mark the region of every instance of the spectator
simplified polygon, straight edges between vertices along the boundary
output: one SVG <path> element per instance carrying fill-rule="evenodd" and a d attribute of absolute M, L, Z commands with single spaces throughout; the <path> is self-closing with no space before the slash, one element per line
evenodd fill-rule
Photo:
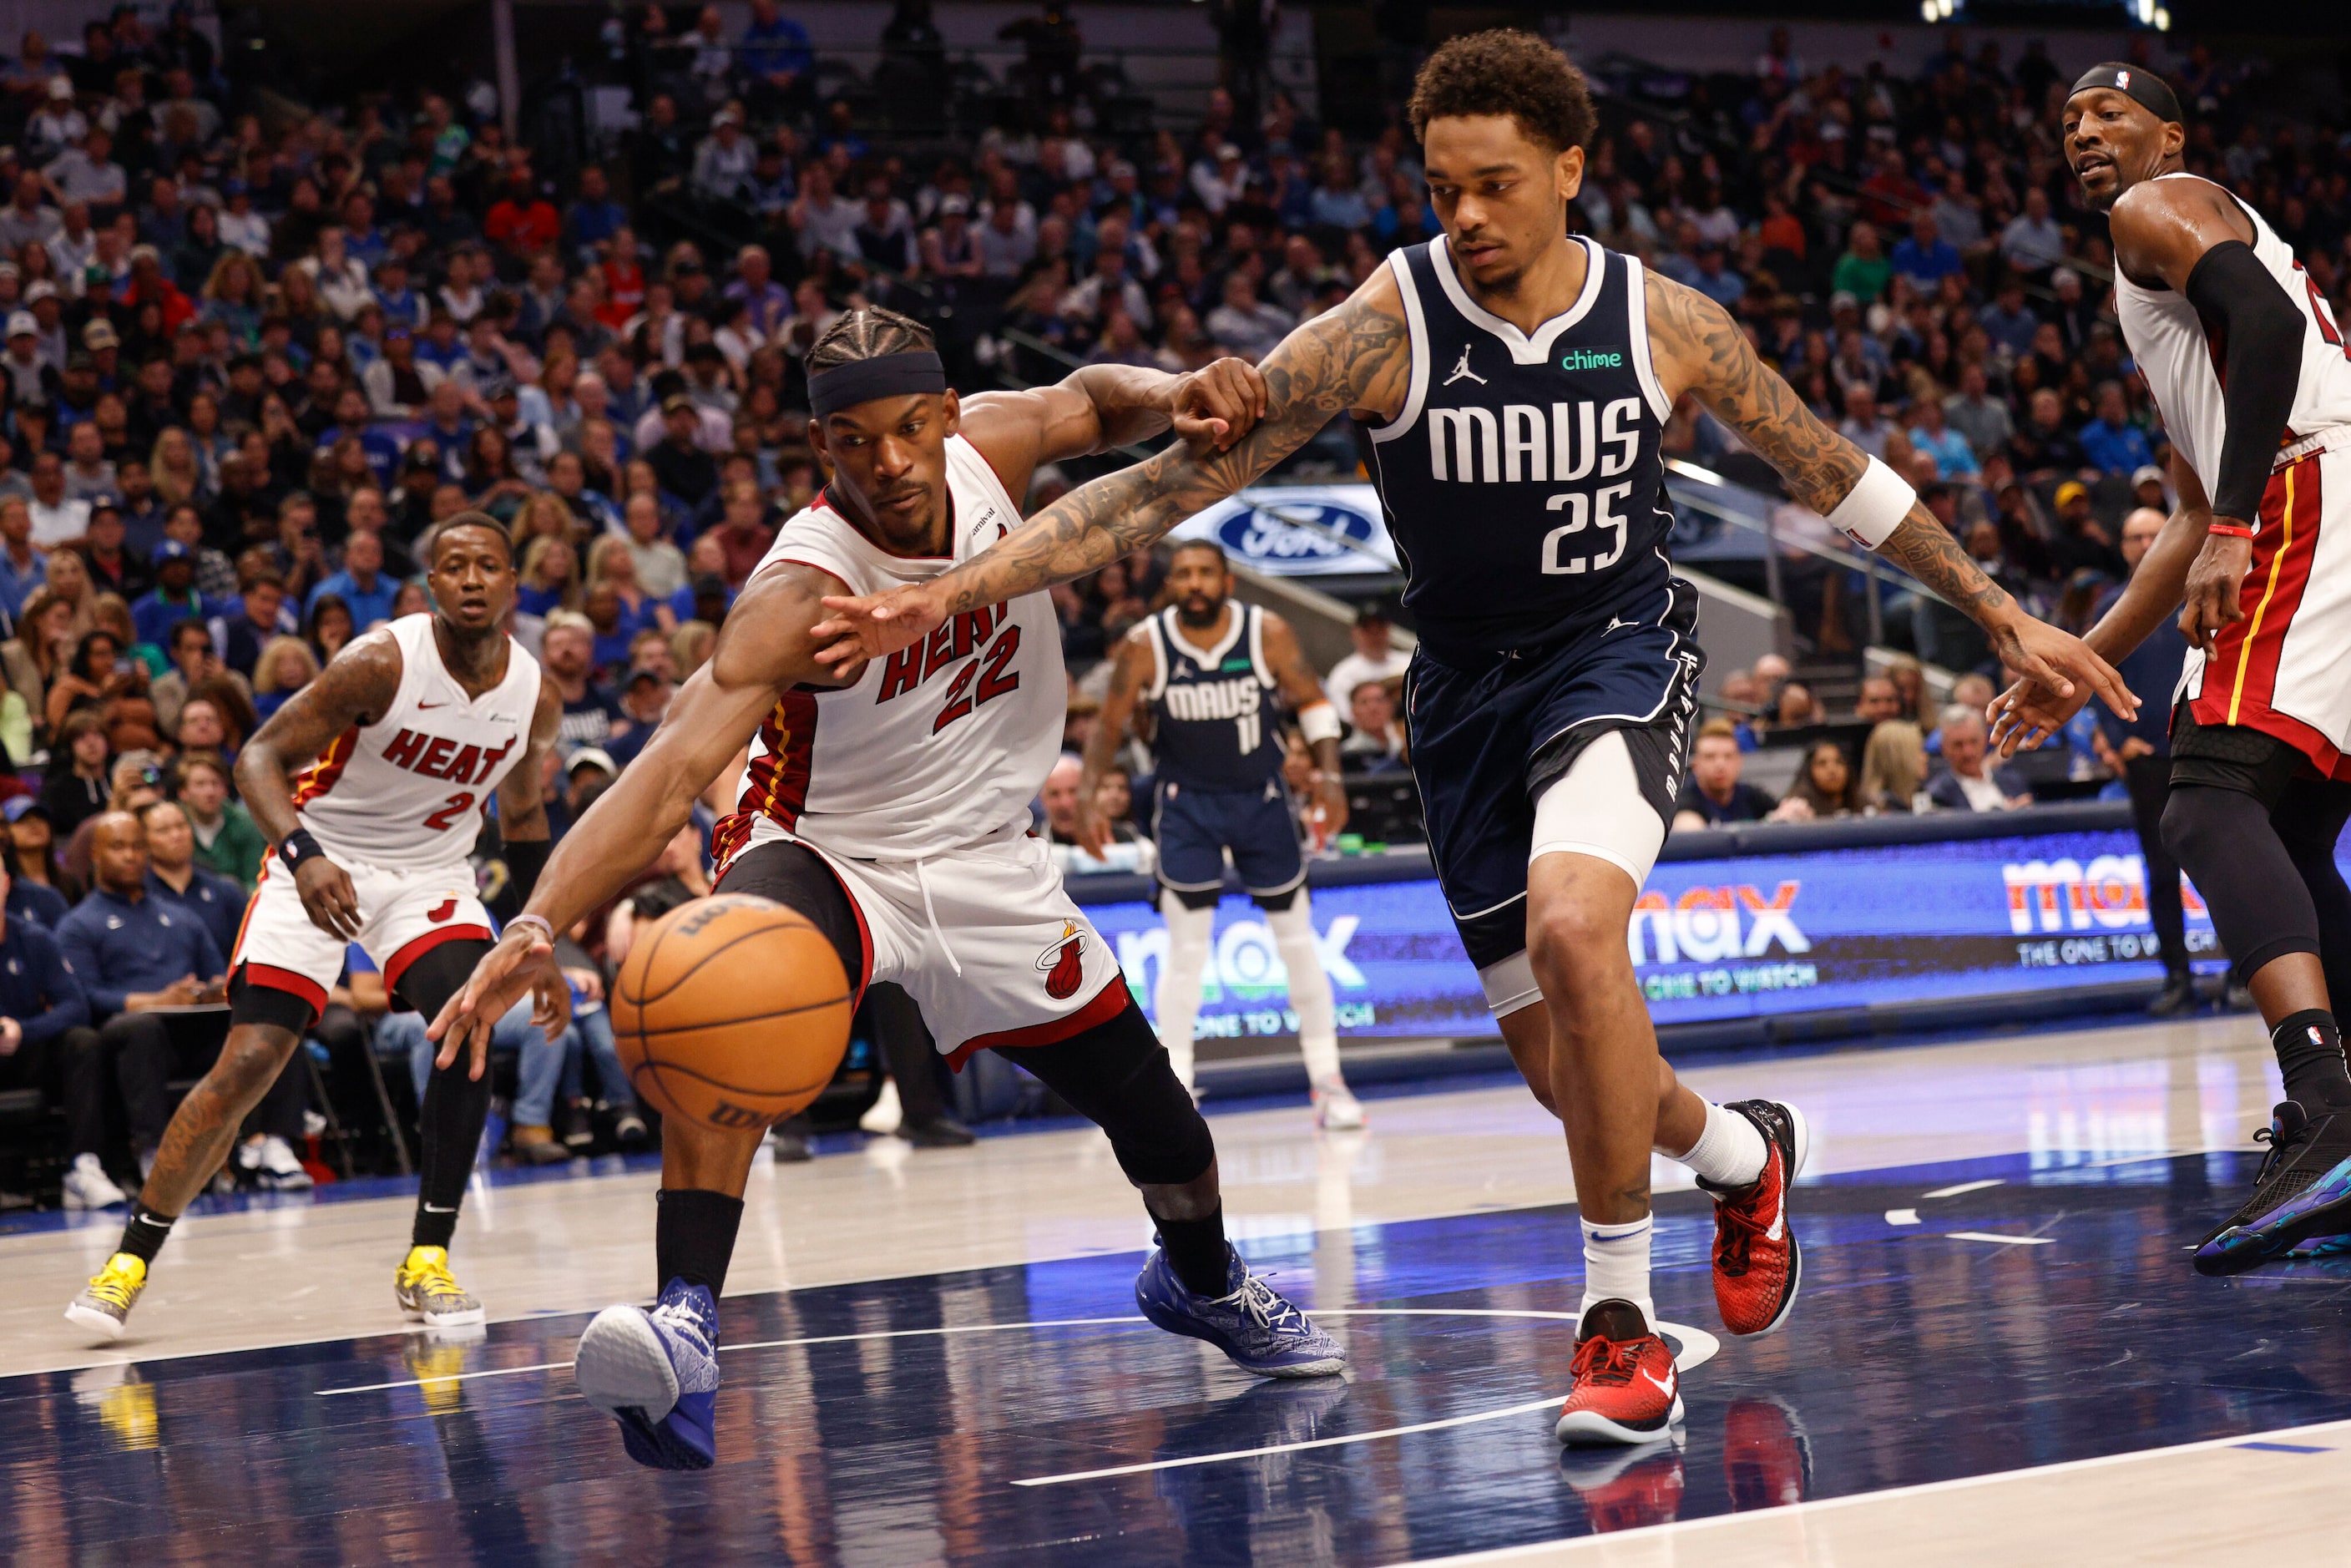
<path fill-rule="evenodd" d="M 1943 709 L 1938 728 L 1943 766 L 1928 783 L 1927 797 L 1939 809 L 1972 811 L 2014 810 L 2032 804 L 2032 790 L 2021 772 L 2011 764 L 1999 761 L 1990 754 L 1987 727 L 1980 707 L 1955 703 Z"/>
<path fill-rule="evenodd" d="M 1922 294 L 1935 294 L 1945 277 L 1962 275 L 1965 267 L 1959 249 L 1941 236 L 1938 222 L 1931 213 L 1921 211 L 1911 219 L 1911 235 L 1896 243 L 1889 259 L 1894 273 L 1909 280 Z"/>
<path fill-rule="evenodd" d="M 641 495 L 632 497 L 625 510 L 626 528 L 625 550 L 632 559 L 635 582 L 643 593 L 666 601 L 686 585 L 687 569 L 684 554 L 665 537 L 658 504 L 653 496 Z"/>
<path fill-rule="evenodd" d="M 613 736 L 620 723 L 617 699 L 592 681 L 595 627 L 583 616 L 572 612 L 558 612 L 548 615 L 541 658 L 543 668 L 561 694 L 564 711 L 559 731 L 559 745 L 565 748 L 600 747 Z M 616 771 L 606 758 L 606 773 Z"/>
<path fill-rule="evenodd" d="M 285 580 L 271 570 L 252 574 L 245 583 L 242 598 L 234 612 L 224 614 L 217 622 L 214 640 L 227 666 L 251 680 L 262 649 L 271 640 L 295 630 L 283 616 L 286 595 Z"/>
<path fill-rule="evenodd" d="M 2032 277 L 2043 275 L 2066 258 L 2063 231 L 2053 216 L 2048 193 L 2036 183 L 2025 189 L 2022 210 L 2002 228 L 1998 246 L 2004 261 L 2020 275 Z"/>
<path fill-rule="evenodd" d="M 274 716 L 290 697 L 316 679 L 322 666 L 308 644 L 298 636 L 280 634 L 270 637 L 256 656 L 251 676 L 255 710 L 263 720 Z"/>
<path fill-rule="evenodd" d="M 1970 462 L 2006 452 L 2014 434 L 2013 419 L 2006 402 L 1991 394 L 1988 374 L 1981 361 L 1971 361 L 1960 368 L 1958 390 L 1940 405 L 1949 426 L 1967 444 Z M 1938 452 L 1938 474 L 1946 479 L 1956 476 L 1943 463 Z M 1919 444 L 1916 431 L 1910 434 L 1914 447 Z"/>
<path fill-rule="evenodd" d="M 1874 725 L 1901 717 L 1904 712 L 1899 688 L 1889 675 L 1876 675 L 1865 678 L 1861 685 L 1856 703 L 1855 718 Z"/>
<path fill-rule="evenodd" d="M 241 804 L 233 798 L 227 763 L 216 753 L 194 752 L 183 755 L 173 771 L 175 792 L 193 834 L 194 862 L 251 892 L 268 851 L 266 840 Z"/>
<path fill-rule="evenodd" d="M 1820 740 L 1808 748 L 1795 781 L 1771 814 L 1772 821 L 1819 821 L 1858 814 L 1862 809 L 1861 790 L 1854 778 L 1852 765 L 1842 746 L 1832 740 Z"/>
<path fill-rule="evenodd" d="M 64 1202 L 67 1208 L 103 1208 L 126 1203 L 126 1196 L 105 1170 L 101 1156 L 107 1142 L 106 1061 L 81 985 L 65 961 L 55 935 L 40 922 L 22 915 L 8 871 L 0 865 L 0 889 L 7 903 L 0 917 L 0 1089 L 52 1089 L 66 1119 Z"/>
<path fill-rule="evenodd" d="M 1946 480 L 1973 479 L 1981 473 L 1977 457 L 1965 435 L 1947 423 L 1944 405 L 1932 396 L 1919 397 L 1912 408 L 1913 423 L 1906 434 L 1913 449 L 1934 459 L 1938 477 Z"/>
<path fill-rule="evenodd" d="M 1888 719 L 1874 726 L 1865 749 L 1860 794 L 1865 811 L 1906 814 L 1916 810 L 1928 775 L 1928 762 L 1923 736 L 1916 724 L 1905 719 Z"/>
<path fill-rule="evenodd" d="M 1349 695 L 1350 732 L 1341 744 L 1342 767 L 1351 774 L 1378 774 L 1400 771 L 1405 766 L 1405 737 L 1402 727 L 1396 722 L 1393 699 L 1384 680 L 1373 679 L 1357 682 Z"/>
<path fill-rule="evenodd" d="M 322 599 L 330 596 L 342 600 L 356 631 L 362 632 L 392 618 L 392 606 L 399 586 L 383 573 L 384 551 L 381 537 L 367 530 L 351 533 L 344 547 L 342 569 L 320 580 L 310 591 L 306 609 L 314 612 Z"/>
<path fill-rule="evenodd" d="M 2125 392 L 2119 382 L 2102 382 L 2095 394 L 2096 417 L 2081 429 L 2079 439 L 2084 455 L 2090 464 L 2108 475 L 2126 476 L 2153 464 L 2153 452 L 2145 432 L 2129 421 Z"/>
<path fill-rule="evenodd" d="M 1351 630 L 1352 651 L 1331 668 L 1325 679 L 1325 691 L 1336 707 L 1349 706 L 1354 687 L 1365 681 L 1386 681 L 1402 677 L 1409 664 L 1410 653 L 1393 647 L 1393 627 L 1388 608 L 1380 602 L 1369 602 L 1358 607 Z"/>
<path fill-rule="evenodd" d="M 196 863 L 193 855 L 195 841 L 190 817 L 181 804 L 165 799 L 146 806 L 138 815 L 145 833 L 151 860 L 145 887 L 150 895 L 181 906 L 210 934 L 218 951 L 225 956 L 234 952 L 246 902 L 246 890 L 236 881 Z"/>
<path fill-rule="evenodd" d="M 1863 221 L 1855 223 L 1848 233 L 1846 248 L 1837 260 L 1832 275 L 1831 287 L 1837 292 L 1848 294 L 1865 305 L 1881 298 L 1894 271 L 1892 263 L 1884 254 L 1878 231 L 1874 224 Z"/>
<path fill-rule="evenodd" d="M 1258 299 L 1254 279 L 1247 270 L 1237 267 L 1225 277 L 1221 303 L 1208 314 L 1205 326 L 1211 339 L 1221 348 L 1253 362 L 1262 360 L 1297 324 L 1279 307 Z"/>
<path fill-rule="evenodd" d="M 1763 821 L 1779 804 L 1768 792 L 1741 780 L 1742 758 L 1732 723 L 1718 717 L 1702 725 L 1694 748 L 1690 770 L 1677 802 L 1673 831 Z"/>

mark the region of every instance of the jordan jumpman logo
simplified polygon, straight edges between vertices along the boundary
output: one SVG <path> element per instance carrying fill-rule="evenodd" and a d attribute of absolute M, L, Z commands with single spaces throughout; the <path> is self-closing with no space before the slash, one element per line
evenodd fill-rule
<path fill-rule="evenodd" d="M 1476 373 L 1469 366 L 1470 345 L 1465 344 L 1459 361 L 1443 386 L 1449 386 L 1465 378 L 1475 382 L 1481 385 L 1488 384 L 1487 379 Z"/>

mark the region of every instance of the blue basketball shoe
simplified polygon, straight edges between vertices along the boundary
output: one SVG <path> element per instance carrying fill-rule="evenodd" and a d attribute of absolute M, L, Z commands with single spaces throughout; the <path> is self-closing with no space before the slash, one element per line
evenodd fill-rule
<path fill-rule="evenodd" d="M 640 1464 L 661 1469 L 704 1469 L 715 1464 L 715 1399 L 720 1378 L 715 1354 L 718 1321 L 715 1300 L 708 1288 L 673 1279 L 652 1312 L 626 1304 L 606 1309 L 591 1322 L 577 1345 L 574 1376 L 583 1399 L 620 1420 L 626 1452 Z"/>
<path fill-rule="evenodd" d="M 1259 1375 L 1282 1378 L 1312 1377 L 1340 1373 L 1347 1359 L 1343 1348 L 1251 1270 L 1228 1244 L 1227 1293 L 1215 1297 L 1195 1295 L 1178 1280 L 1163 1249 L 1155 1249 L 1136 1279 L 1136 1304 L 1149 1322 L 1167 1332 L 1204 1340 L 1223 1351 L 1238 1367 Z"/>
<path fill-rule="evenodd" d="M 2351 1231 L 2351 1112 L 2321 1108 L 2314 1113 L 2294 1100 L 2276 1105 L 2272 1126 L 2253 1134 L 2270 1146 L 2253 1194 L 2226 1223 L 2204 1238 L 2194 1251 L 2194 1268 L 2206 1276 L 2241 1273 L 2321 1238 L 2338 1238 Z"/>

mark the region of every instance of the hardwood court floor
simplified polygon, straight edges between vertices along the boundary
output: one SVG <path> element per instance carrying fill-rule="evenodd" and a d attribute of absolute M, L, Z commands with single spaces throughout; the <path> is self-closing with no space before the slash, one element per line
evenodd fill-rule
<path fill-rule="evenodd" d="M 1291 1106 L 1215 1116 L 1234 1229 L 1247 1253 L 1347 1340 L 1354 1364 L 1343 1383 L 1262 1386 L 1134 1321 L 1130 1283 L 1148 1233 L 1100 1137 L 1086 1129 L 987 1139 L 976 1150 L 911 1153 L 894 1143 L 757 1174 L 725 1312 L 720 1469 L 691 1479 L 640 1472 L 571 1392 L 564 1365 L 586 1312 L 651 1290 L 649 1173 L 489 1186 L 470 1201 L 458 1262 L 498 1322 L 471 1344 L 402 1333 L 384 1279 L 405 1238 L 405 1200 L 294 1201 L 184 1220 L 124 1343 L 92 1351 L 56 1314 L 112 1242 L 115 1220 L 0 1236 L 0 1488 L 18 1561 L 127 1556 L 536 1561 L 758 1556 L 798 1562 L 1399 1563 L 1503 1550 L 1501 1561 L 1745 1562 L 2224 1561 L 2306 1531 L 2339 1543 L 2351 1435 L 2351 1268 L 2321 1260 L 2225 1282 L 2197 1280 L 2179 1249 L 2249 1182 L 2274 1075 L 2257 1027 L 2229 1019 L 1703 1065 L 1690 1075 L 1702 1093 L 1794 1097 L 1814 1123 L 1817 1161 L 1795 1212 L 1808 1249 L 1806 1297 L 1781 1336 L 1715 1343 L 1704 1198 L 1686 1191 L 1660 1199 L 1658 1300 L 1690 1367 L 1678 1447 L 1562 1459 L 1540 1406 L 1562 1391 L 1581 1268 L 1558 1135 L 1521 1091 L 1500 1086 L 1374 1100 L 1369 1134 L 1318 1137 Z"/>

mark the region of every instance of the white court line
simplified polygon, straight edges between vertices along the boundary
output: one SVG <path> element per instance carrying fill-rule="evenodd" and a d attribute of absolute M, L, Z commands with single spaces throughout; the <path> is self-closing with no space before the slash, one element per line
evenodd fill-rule
<path fill-rule="evenodd" d="M 1147 1320 L 1133 1315 L 955 1326 L 773 1340 L 717 1346 L 716 1354 L 859 1341 L 999 1332 L 1050 1327 L 1140 1323 Z M 315 1391 L 321 1397 L 449 1383 L 571 1367 L 572 1361 L 464 1372 L 433 1378 L 405 1380 Z"/>
<path fill-rule="evenodd" d="M 1990 1178 L 1968 1182 L 1935 1189 L 1922 1194 L 1922 1199 L 1937 1199 L 1953 1197 L 2005 1185 L 2005 1178 Z"/>
<path fill-rule="evenodd" d="M 1558 1407 L 1565 1396 L 1553 1396 L 1526 1403 L 1447 1418 L 1330 1437 L 1260 1447 L 1013 1480 L 1015 1487 L 1040 1487 L 1205 1465 L 1225 1461 L 1356 1444 L 1509 1417 Z M 1325 1317 L 1375 1316 L 1466 1316 L 1521 1318 L 1574 1322 L 1577 1314 L 1531 1311 L 1421 1309 L 1331 1309 L 1315 1314 Z M 1677 1359 L 1677 1371 L 1686 1371 L 1709 1361 L 1719 1350 L 1719 1340 L 1703 1330 L 1661 1321 L 1656 1326 L 1684 1344 Z"/>
<path fill-rule="evenodd" d="M 1917 1208 L 1897 1208 L 1886 1211 L 1885 1219 L 1889 1226 L 1915 1226 L 1921 1223 L 1919 1213 Z"/>
<path fill-rule="evenodd" d="M 2061 1461 L 1782 1505 L 1771 1510 L 1744 1511 L 1685 1521 L 1677 1521 L 1613 1531 L 1605 1535 L 1571 1537 L 1416 1562 L 1415 1568 L 1460 1568 L 1512 1562 L 1574 1548 L 1606 1552 L 1628 1539 L 1672 1531 L 1689 1532 L 1753 1521 L 1760 1513 L 1804 1515 L 1862 1505 L 2159 1458 L 2204 1452 L 2263 1441 L 2351 1429 L 2351 1419 L 2303 1427 L 2252 1432 L 2105 1456 Z"/>
<path fill-rule="evenodd" d="M 2043 1237 L 2014 1235 L 1973 1231 L 1956 1231 L 1942 1234 L 1946 1239 L 2019 1246 L 2054 1245 L 2054 1239 Z"/>

